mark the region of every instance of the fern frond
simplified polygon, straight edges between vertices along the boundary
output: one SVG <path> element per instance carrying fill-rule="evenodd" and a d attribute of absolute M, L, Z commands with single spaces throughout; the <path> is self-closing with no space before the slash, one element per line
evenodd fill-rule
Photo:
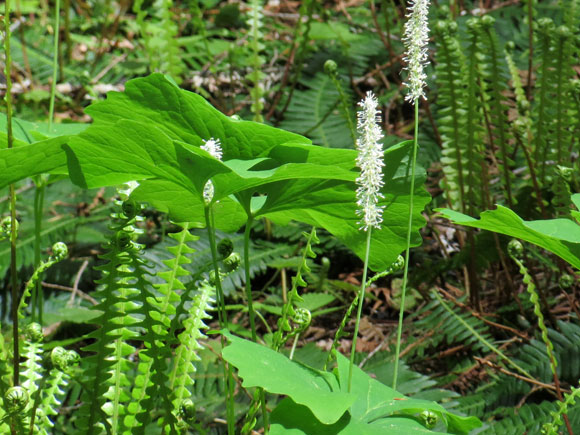
<path fill-rule="evenodd" d="M 278 351 L 296 330 L 289 324 L 293 317 L 296 316 L 295 303 L 303 301 L 298 292 L 298 287 L 306 287 L 307 285 L 303 278 L 302 274 L 312 272 L 307 263 L 307 258 L 316 258 L 316 255 L 312 249 L 313 245 L 320 242 L 316 234 L 316 229 L 314 226 L 309 234 L 303 233 L 307 240 L 303 250 L 300 264 L 298 266 L 296 274 L 292 279 L 292 287 L 287 296 L 287 300 L 282 309 L 282 314 L 277 323 L 278 328 L 274 335 L 272 342 L 272 349 Z"/>
<path fill-rule="evenodd" d="M 145 320 L 148 324 L 144 325 L 148 331 L 143 339 L 146 343 L 146 349 L 140 353 L 137 382 L 132 394 L 134 401 L 130 408 L 132 424 L 136 424 L 136 419 L 140 421 L 141 426 L 148 419 L 145 414 L 149 413 L 154 401 L 161 399 L 165 410 L 165 415 L 162 419 L 170 428 L 175 425 L 175 421 L 170 404 L 171 389 L 171 381 L 168 374 L 167 362 L 172 356 L 171 349 L 179 343 L 175 336 L 175 325 L 177 318 L 176 306 L 181 306 L 181 293 L 186 288 L 179 279 L 190 274 L 181 266 L 192 262 L 185 256 L 195 251 L 186 244 L 198 239 L 189 233 L 190 223 L 179 224 L 183 229 L 176 233 L 170 233 L 169 237 L 176 241 L 177 245 L 166 247 L 173 257 L 162 261 L 165 268 L 157 273 L 157 277 L 165 282 L 155 286 L 156 294 L 148 294 L 144 291 L 145 297 L 141 297 L 141 304 L 146 307 Z"/>
<path fill-rule="evenodd" d="M 507 114 L 508 107 L 505 92 L 507 88 L 508 78 L 507 71 L 501 61 L 503 57 L 502 52 L 494 25 L 496 20 L 487 14 L 475 23 L 469 30 L 477 38 L 479 51 L 477 67 L 479 74 L 480 90 L 485 113 L 487 118 L 488 138 L 492 153 L 499 151 L 499 158 L 498 163 L 505 192 L 505 198 L 510 208 L 515 204 L 513 188 L 513 177 L 512 168 L 514 164 L 510 151 L 510 139 Z"/>
<path fill-rule="evenodd" d="M 467 99 L 465 73 L 465 59 L 458 41 L 454 34 L 457 30 L 457 24 L 449 21 L 438 21 L 434 29 L 437 43 L 436 61 L 436 82 L 439 90 L 438 97 L 438 105 L 442 108 L 439 110 L 438 125 L 443 147 L 441 161 L 443 168 L 444 175 L 443 188 L 451 207 L 465 212 L 467 192 L 464 163 L 466 159 L 467 127 L 466 129 Z M 471 115 L 475 114 L 472 107 Z"/>
<path fill-rule="evenodd" d="M 179 409 L 184 400 L 192 396 L 191 389 L 194 383 L 194 374 L 196 370 L 194 362 L 200 360 L 197 353 L 202 347 L 199 341 L 205 337 L 201 330 L 208 328 L 204 323 L 204 320 L 212 317 L 206 313 L 213 308 L 215 289 L 204 281 L 200 286 L 198 290 L 198 294 L 195 296 L 189 309 L 188 316 L 183 323 L 185 330 L 178 336 L 179 344 L 176 350 L 173 365 L 170 376 L 170 386 L 174 408 Z"/>
<path fill-rule="evenodd" d="M 252 72 L 246 76 L 252 84 L 250 91 L 250 95 L 252 99 L 251 110 L 254 115 L 253 120 L 257 122 L 263 122 L 262 111 L 264 107 L 263 98 L 264 93 L 263 82 L 265 75 L 262 71 L 265 60 L 261 53 L 266 46 L 262 43 L 264 36 L 262 29 L 262 23 L 263 15 L 262 13 L 263 5 L 261 0 L 251 0 L 249 11 L 250 38 L 250 45 L 252 52 L 251 60 Z"/>
<path fill-rule="evenodd" d="M 549 161 L 562 165 L 566 165 L 570 158 L 570 154 L 574 140 L 572 134 L 575 125 L 574 114 L 574 102 L 571 90 L 571 80 L 573 73 L 572 65 L 574 54 L 573 34 L 569 28 L 565 26 L 555 27 L 553 21 L 548 18 L 543 18 L 538 21 L 537 39 L 538 37 L 541 63 L 538 70 L 537 89 L 537 95 L 534 106 L 535 129 L 534 134 L 534 154 L 537 162 L 541 162 L 540 178 L 543 185 L 554 175 L 547 167 Z"/>
<path fill-rule="evenodd" d="M 37 419 L 42 430 L 47 435 L 50 433 L 49 428 L 53 428 L 54 424 L 48 416 L 59 416 L 58 409 L 61 405 L 67 391 L 71 378 L 69 370 L 72 366 L 77 364 L 81 357 L 75 351 L 68 351 L 61 347 L 56 346 L 52 351 L 50 357 L 52 368 L 44 381 L 40 402 L 38 405 L 36 412 Z"/>
<path fill-rule="evenodd" d="M 172 0 L 155 0 L 152 6 L 154 12 L 150 14 L 143 7 L 144 0 L 134 1 L 133 10 L 136 14 L 136 21 L 139 27 L 149 61 L 151 71 L 169 74 L 178 82 L 181 80 L 181 75 L 185 68 L 180 55 L 180 50 L 177 38 L 179 30 L 171 9 L 173 4 Z"/>
<path fill-rule="evenodd" d="M 465 184 L 467 188 L 466 197 L 466 212 L 471 215 L 490 206 L 488 170 L 484 157 L 485 153 L 483 124 L 485 124 L 482 109 L 482 104 L 479 98 L 479 89 L 478 68 L 480 55 L 478 45 L 478 37 L 471 31 L 469 37 L 467 64 L 466 114 L 465 175 Z M 478 25 L 470 19 L 468 26 Z"/>
<path fill-rule="evenodd" d="M 96 340 L 83 350 L 94 353 L 83 359 L 84 367 L 83 393 L 81 397 L 83 402 L 78 414 L 78 429 L 88 434 L 98 433 L 111 426 L 110 415 L 120 419 L 123 390 L 118 387 L 127 383 L 125 379 L 127 366 L 126 357 L 129 351 L 125 340 L 136 335 L 129 327 L 137 323 L 131 314 L 136 308 L 134 303 L 130 300 L 136 292 L 140 293 L 139 286 L 144 286 L 143 271 L 143 264 L 138 255 L 140 247 L 133 242 L 135 214 L 127 215 L 120 213 L 115 213 L 110 227 L 111 239 L 104 247 L 107 252 L 100 257 L 107 262 L 95 269 L 102 271 L 102 278 L 96 282 L 100 285 L 96 295 L 101 302 L 92 309 L 102 312 L 94 321 L 100 327 L 87 336 Z M 116 426 L 120 421 L 116 420 L 111 423 Z"/>
<path fill-rule="evenodd" d="M 497 420 L 481 433 L 487 435 L 522 434 L 526 433 L 531 434 L 538 434 L 542 433 L 542 426 L 551 421 L 551 413 L 556 412 L 557 406 L 554 402 L 544 401 L 538 404 L 530 403 L 517 408 L 511 407 L 503 410 L 498 409 L 496 415 Z M 580 420 L 580 407 L 576 406 L 568 410 L 568 414 L 572 428 L 578 427 Z"/>
<path fill-rule="evenodd" d="M 24 311 L 28 305 L 26 300 L 31 296 L 31 292 L 41 275 L 49 268 L 55 264 L 63 260 L 68 254 L 67 246 L 61 242 L 56 242 L 52 248 L 53 254 L 45 261 L 41 262 L 34 272 L 32 276 L 26 284 L 25 289 L 21 297 L 17 310 L 17 315 L 23 320 L 25 317 Z"/>
<path fill-rule="evenodd" d="M 565 395 L 565 400 L 558 402 L 558 410 L 551 412 L 551 414 L 553 421 L 544 425 L 543 429 L 547 435 L 555 435 L 558 433 L 557 428 L 563 424 L 562 415 L 567 414 L 570 407 L 576 404 L 576 400 L 580 397 L 580 388 L 576 388 L 572 387 L 571 393 Z"/>
<path fill-rule="evenodd" d="M 530 300 L 534 306 L 534 311 L 541 334 L 542 339 L 546 347 L 546 351 L 549 359 L 553 376 L 557 376 L 557 360 L 554 354 L 554 347 L 548 336 L 548 331 L 544 321 L 544 317 L 541 308 L 537 291 L 530 274 L 520 258 L 523 254 L 523 246 L 520 241 L 513 239 L 508 246 L 508 252 L 513 261 L 517 264 L 520 272 L 523 276 L 523 281 L 530 296 Z"/>
<path fill-rule="evenodd" d="M 322 73 L 317 73 L 314 77 L 310 78 L 303 77 L 299 82 L 307 89 L 301 90 L 295 90 L 284 119 L 281 123 L 281 127 L 287 130 L 307 136 L 315 143 L 326 147 L 353 148 L 349 129 L 339 108 L 340 96 L 330 77 Z M 350 89 L 344 89 L 347 99 L 351 100 L 352 96 Z"/>

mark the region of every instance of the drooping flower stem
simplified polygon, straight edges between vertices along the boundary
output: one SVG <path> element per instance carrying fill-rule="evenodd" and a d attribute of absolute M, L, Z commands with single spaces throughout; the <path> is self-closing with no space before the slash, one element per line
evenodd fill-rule
<path fill-rule="evenodd" d="M 366 288 L 368 265 L 370 250 L 372 227 L 367 230 L 366 250 L 363 271 L 363 276 L 358 299 L 359 299 L 356 321 L 352 342 L 349 371 L 348 386 L 348 392 L 352 391 L 351 390 L 352 378 L 355 354 L 356 352 L 356 345 L 360 321 Z"/>
<path fill-rule="evenodd" d="M 409 209 L 407 233 L 406 243 L 404 271 L 402 289 L 401 300 L 398 324 L 397 333 L 396 349 L 394 366 L 393 381 L 393 389 L 396 389 L 397 384 L 398 370 L 402 329 L 404 314 L 406 289 L 408 280 L 408 271 L 410 248 L 410 241 L 412 228 L 412 224 L 415 183 L 415 172 L 418 142 L 418 98 L 414 102 L 415 114 L 414 139 L 412 153 Z"/>

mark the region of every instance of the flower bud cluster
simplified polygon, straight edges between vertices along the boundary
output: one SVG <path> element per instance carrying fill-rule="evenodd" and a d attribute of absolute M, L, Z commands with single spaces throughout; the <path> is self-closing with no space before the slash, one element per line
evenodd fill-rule
<path fill-rule="evenodd" d="M 204 140 L 204 145 L 201 146 L 201 149 L 209 153 L 213 157 L 221 161 L 223 156 L 221 146 L 219 139 L 210 138 L 209 140 Z M 208 204 L 212 201 L 214 194 L 214 187 L 212 181 L 208 180 L 205 185 L 203 191 L 203 197 L 206 204 Z"/>
<path fill-rule="evenodd" d="M 405 51 L 406 55 L 404 59 L 407 64 L 406 70 L 410 73 L 405 84 L 409 88 L 409 92 L 404 99 L 413 103 L 421 97 L 426 98 L 423 89 L 425 82 L 426 76 L 424 72 L 424 67 L 427 63 L 427 51 L 426 47 L 428 42 L 428 14 L 429 0 L 410 0 L 410 5 L 408 8 L 408 20 L 405 24 L 405 35 L 403 40 L 405 45 Z"/>
<path fill-rule="evenodd" d="M 360 175 L 356 181 L 359 186 L 356 193 L 358 209 L 357 214 L 362 217 L 360 222 L 361 228 L 366 231 L 372 227 L 379 229 L 382 221 L 382 214 L 384 207 L 378 205 L 378 201 L 384 196 L 379 192 L 384 184 L 382 179 L 383 155 L 383 149 L 380 141 L 383 136 L 379 125 L 380 121 L 377 108 L 379 102 L 370 90 L 363 101 L 358 104 L 363 108 L 358 114 L 357 128 L 359 137 L 356 143 L 358 154 L 356 162 L 361 171 Z"/>

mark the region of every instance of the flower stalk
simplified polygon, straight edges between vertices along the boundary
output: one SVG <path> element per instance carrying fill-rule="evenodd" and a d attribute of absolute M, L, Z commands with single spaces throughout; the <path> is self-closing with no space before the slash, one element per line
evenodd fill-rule
<path fill-rule="evenodd" d="M 405 36 L 403 40 L 406 48 L 406 55 L 404 59 L 407 63 L 406 70 L 410 73 L 405 84 L 410 90 L 404 99 L 414 105 L 414 139 L 412 151 L 411 168 L 410 194 L 405 255 L 405 261 L 400 309 L 399 314 L 393 380 L 393 389 L 396 389 L 399 363 L 406 290 L 408 279 L 408 270 L 414 201 L 416 163 L 418 144 L 418 125 L 419 117 L 418 108 L 419 98 L 426 98 L 424 91 L 426 76 L 423 69 L 427 64 L 427 47 L 429 30 L 428 25 L 428 14 L 429 0 L 411 0 L 408 9 L 408 20 L 405 24 Z"/>
<path fill-rule="evenodd" d="M 351 351 L 348 382 L 348 392 L 351 388 L 355 354 L 356 354 L 356 345 L 366 286 L 372 228 L 380 229 L 382 221 L 383 206 L 378 205 L 380 199 L 384 197 L 380 191 L 384 184 L 382 170 L 384 163 L 383 159 L 384 155 L 381 140 L 383 136 L 380 127 L 380 121 L 378 111 L 378 101 L 372 92 L 368 92 L 364 100 L 358 104 L 363 108 L 358 114 L 357 127 L 359 138 L 356 142 L 356 147 L 358 151 L 356 162 L 361 171 L 356 181 L 358 187 L 356 193 L 358 209 L 357 213 L 361 218 L 360 223 L 360 229 L 367 232 L 366 249 L 364 262 L 363 277 L 359 294 L 357 313 Z"/>

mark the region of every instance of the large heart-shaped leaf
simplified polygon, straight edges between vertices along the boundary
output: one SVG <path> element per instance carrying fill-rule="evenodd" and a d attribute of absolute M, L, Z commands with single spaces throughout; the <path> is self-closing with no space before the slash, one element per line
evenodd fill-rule
<path fill-rule="evenodd" d="M 221 140 L 224 160 L 235 159 L 250 159 L 258 156 L 264 151 L 278 144 L 289 142 L 311 143 L 302 136 L 265 125 L 249 121 L 238 121 L 224 115 L 212 106 L 199 95 L 181 89 L 161 74 L 156 73 L 144 78 L 129 80 L 123 93 L 109 92 L 106 100 L 92 105 L 85 111 L 93 118 L 95 125 L 112 126 L 121 119 L 131 120 L 146 125 L 154 125 L 171 139 L 195 145 L 200 144 L 202 139 L 207 140 L 212 138 Z"/>
<path fill-rule="evenodd" d="M 67 174 L 66 157 L 63 147 L 69 136 L 82 132 L 89 126 L 85 124 L 53 124 L 50 129 L 46 123 L 34 123 L 16 118 L 12 118 L 12 126 L 14 141 L 12 149 L 7 149 L 7 122 L 6 115 L 0 113 L 0 188 L 25 178 L 44 173 Z"/>
<path fill-rule="evenodd" d="M 437 210 L 445 217 L 458 224 L 492 231 L 521 239 L 541 247 L 557 255 L 580 270 L 580 226 L 571 220 L 562 218 L 545 220 L 529 221 L 522 220 L 516 213 L 505 207 L 498 205 L 496 210 L 482 212 L 479 220 L 463 214 L 447 209 Z"/>
<path fill-rule="evenodd" d="M 45 140 L 27 145 L 20 146 L 10 149 L 0 149 L 0 189 L 11 183 L 36 175 L 44 173 L 67 174 L 66 162 L 66 155 L 62 148 L 68 138 L 65 136 Z"/>
<path fill-rule="evenodd" d="M 140 199 L 159 206 L 181 221 L 185 220 L 184 211 L 203 207 L 202 189 L 210 177 L 215 190 L 214 200 L 230 204 L 233 194 L 247 214 L 256 217 L 264 216 L 282 223 L 294 220 L 325 228 L 362 257 L 366 238 L 365 233 L 359 231 L 354 182 L 358 174 L 355 164 L 356 152 L 352 150 L 330 149 L 310 145 L 305 138 L 257 123 L 232 120 L 211 107 L 203 98 L 178 88 L 159 74 L 128 82 L 125 93 L 111 93 L 105 101 L 92 106 L 88 110 L 95 122 L 87 131 L 70 140 L 69 169 L 72 180 L 85 187 L 119 184 L 131 180 L 148 180 L 136 194 Z M 409 157 L 412 143 L 405 142 L 391 148 L 385 153 L 384 222 L 382 230 L 373 232 L 370 267 L 376 270 L 387 268 L 406 246 L 410 176 Z M 420 243 L 419 228 L 425 223 L 420 213 L 430 198 L 422 186 L 424 178 L 422 170 L 418 170 L 412 233 L 412 246 Z M 219 163 L 198 148 L 210 137 L 221 140 L 224 151 L 224 161 Z M 217 228 L 231 230 L 242 220 L 227 221 L 216 219 Z M 162 198 L 161 187 L 167 187 L 172 194 Z M 201 214 L 199 210 L 189 220 L 197 219 Z"/>
<path fill-rule="evenodd" d="M 357 254 L 360 258 L 364 258 L 366 239 L 365 233 L 359 230 L 359 218 L 356 213 L 357 209 L 355 191 L 352 185 L 330 181 L 315 180 L 311 181 L 297 180 L 282 186 L 274 186 L 266 203 L 260 213 L 277 222 L 284 223 L 293 219 L 324 228 L 334 235 Z M 383 175 L 385 186 L 382 191 L 384 198 L 380 203 L 385 206 L 381 230 L 373 229 L 371 250 L 369 260 L 371 269 L 382 270 L 390 266 L 405 248 L 409 210 L 409 191 L 410 179 L 408 163 L 413 142 L 407 141 L 389 148 L 384 154 L 385 164 Z M 418 246 L 422 241 L 418 230 L 426 223 L 421 213 L 430 198 L 423 186 L 424 172 L 421 168 L 417 168 L 411 246 Z M 307 196 L 300 192 L 308 192 Z"/>
<path fill-rule="evenodd" d="M 326 425 L 317 420 L 310 410 L 305 406 L 296 404 L 292 399 L 286 398 L 280 402 L 271 415 L 270 435 L 308 435 L 312 434 L 323 435 L 378 435 L 391 434 L 398 435 L 421 434 L 434 434 L 415 419 L 405 417 L 393 417 L 368 424 L 352 418 L 349 413 L 345 413 L 339 421 L 331 425 Z"/>
<path fill-rule="evenodd" d="M 351 392 L 357 395 L 357 401 L 351 406 L 350 411 L 352 417 L 368 424 L 377 422 L 382 419 L 388 423 L 388 419 L 401 413 L 412 416 L 423 411 L 430 411 L 438 415 L 446 424 L 448 432 L 456 434 L 464 434 L 482 425 L 477 417 L 462 417 L 451 413 L 437 403 L 425 400 L 409 398 L 399 393 L 393 389 L 372 378 L 355 366 L 353 370 L 353 375 Z M 337 360 L 341 391 L 348 391 L 348 376 L 350 363 L 348 359 L 339 353 Z"/>
<path fill-rule="evenodd" d="M 320 433 L 371 434 L 390 433 L 432 433 L 419 423 L 416 415 L 424 411 L 434 412 L 446 423 L 450 433 L 466 433 L 482 424 L 474 417 L 459 417 L 447 412 L 443 407 L 434 402 L 409 398 L 373 379 L 357 367 L 354 368 L 352 388 L 348 393 L 347 383 L 349 367 L 349 362 L 343 355 L 338 354 L 338 369 L 333 373 L 320 371 L 290 360 L 283 355 L 259 344 L 233 336 L 227 332 L 223 333 L 231 342 L 222 352 L 223 358 L 238 368 L 244 387 L 260 387 L 269 392 L 288 396 L 272 414 L 272 433 Z"/>
<path fill-rule="evenodd" d="M 32 122 L 12 117 L 12 129 L 15 147 L 27 145 L 47 139 L 57 137 L 75 135 L 85 130 L 89 124 L 76 123 L 58 124 L 53 124 L 49 127 L 48 123 L 40 122 Z M 0 113 L 0 149 L 7 147 L 7 118 L 5 114 Z"/>
<path fill-rule="evenodd" d="M 334 424 L 340 419 L 356 398 L 353 394 L 339 392 L 339 387 L 336 377 L 330 373 L 322 372 L 292 361 L 285 356 L 268 348 L 247 340 L 242 339 L 225 332 L 224 334 L 231 344 L 222 351 L 223 358 L 236 367 L 243 382 L 243 387 L 261 387 L 272 393 L 286 395 L 292 398 L 297 404 L 302 404 L 310 409 L 319 421 L 325 424 Z"/>

